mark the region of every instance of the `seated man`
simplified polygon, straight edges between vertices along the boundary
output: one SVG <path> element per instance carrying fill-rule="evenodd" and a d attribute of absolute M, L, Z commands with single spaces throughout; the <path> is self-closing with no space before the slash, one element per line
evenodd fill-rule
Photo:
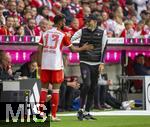
<path fill-rule="evenodd" d="M 77 78 L 75 77 L 66 77 L 66 70 L 68 65 L 67 54 L 63 54 L 63 58 L 64 66 L 65 67 L 64 70 L 65 74 L 64 72 L 64 80 L 61 85 L 60 88 L 60 96 L 59 107 L 59 111 L 63 111 L 65 110 L 70 111 L 71 109 L 72 111 L 71 106 L 73 99 L 73 95 L 76 89 L 77 90 L 80 86 L 81 85 L 77 82 Z"/>
<path fill-rule="evenodd" d="M 134 71 L 136 75 L 150 75 L 150 67 L 147 67 L 143 64 L 145 64 L 145 60 L 144 55 L 140 54 L 135 57 L 135 62 L 133 66 L 134 67 Z"/>
<path fill-rule="evenodd" d="M 38 70 L 37 59 L 37 52 L 33 52 L 30 56 L 30 61 L 22 65 L 19 70 L 18 70 L 14 73 L 18 72 L 22 73 L 20 74 L 21 78 L 19 79 L 33 78 L 39 78 Z"/>
<path fill-rule="evenodd" d="M 112 80 L 109 80 L 105 78 L 107 76 L 103 77 L 104 69 L 104 64 L 100 64 L 99 69 L 99 75 L 98 82 L 98 86 L 103 87 L 103 93 L 97 93 L 101 95 L 96 99 L 99 99 L 101 103 L 101 96 L 103 96 L 103 104 L 105 104 L 105 103 L 109 105 L 113 108 L 118 109 L 130 110 L 134 104 L 134 100 L 127 101 L 121 102 L 115 98 L 110 94 L 108 90 L 108 86 L 113 84 Z M 102 108 L 106 108 L 108 107 L 103 107 L 102 105 Z M 101 90 L 100 92 L 102 92 Z"/>
<path fill-rule="evenodd" d="M 13 80 L 12 70 L 11 65 L 11 59 L 10 55 L 9 55 L 5 52 L 2 50 L 0 50 L 0 80 L 8 80 L 12 79 Z"/>
<path fill-rule="evenodd" d="M 32 61 L 27 63 L 23 65 L 22 65 L 20 69 L 15 72 L 21 72 L 21 75 L 20 75 L 23 79 L 28 78 L 37 78 L 37 67 L 38 69 L 37 62 L 36 61 Z"/>
<path fill-rule="evenodd" d="M 100 64 L 99 67 L 99 74 L 98 83 L 98 87 L 97 85 L 95 92 L 96 90 L 94 97 L 94 108 L 99 109 L 111 109 L 111 107 L 106 104 L 106 92 L 108 89 L 108 85 L 112 85 L 112 80 L 108 80 L 107 75 L 108 74 L 104 73 L 104 64 Z"/>

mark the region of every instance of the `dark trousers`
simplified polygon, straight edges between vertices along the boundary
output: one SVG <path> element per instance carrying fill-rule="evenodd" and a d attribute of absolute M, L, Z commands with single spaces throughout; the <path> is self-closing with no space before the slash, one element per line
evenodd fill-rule
<path fill-rule="evenodd" d="M 94 96 L 94 104 L 95 106 L 104 105 L 104 103 L 106 103 L 112 107 L 116 109 L 120 109 L 121 105 L 122 105 L 120 101 L 113 97 L 108 91 L 108 86 L 104 85 L 98 85 L 96 88 Z"/>
<path fill-rule="evenodd" d="M 106 94 L 107 86 L 103 85 L 97 85 L 96 90 L 95 88 L 94 99 L 94 105 L 97 106 L 104 105 L 104 104 L 106 100 Z"/>
<path fill-rule="evenodd" d="M 2 88 L 2 83 L 0 83 L 0 103 L 1 101 L 1 95 L 3 87 Z"/>
<path fill-rule="evenodd" d="M 67 86 L 66 82 L 64 82 L 61 84 L 60 91 L 60 97 L 59 104 L 59 108 L 63 109 L 70 110 L 72 103 L 73 96 L 74 92 L 74 88 Z"/>
<path fill-rule="evenodd" d="M 94 97 L 95 87 L 97 86 L 98 76 L 98 66 L 100 65 L 89 65 L 84 63 L 80 63 L 81 77 L 82 75 L 83 84 L 81 90 L 80 99 L 81 97 L 80 102 L 81 102 L 80 104 L 80 108 L 83 108 L 85 104 L 85 111 L 89 112 L 91 107 L 92 107 Z M 86 99 L 87 97 L 87 101 Z"/>
<path fill-rule="evenodd" d="M 122 105 L 122 103 L 111 95 L 109 92 L 106 92 L 106 103 L 116 109 L 120 109 L 120 108 Z"/>

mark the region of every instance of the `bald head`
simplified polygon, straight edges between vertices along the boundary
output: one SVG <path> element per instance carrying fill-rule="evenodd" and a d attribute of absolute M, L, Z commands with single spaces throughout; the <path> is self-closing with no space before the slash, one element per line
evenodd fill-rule
<path fill-rule="evenodd" d="M 42 31 L 44 32 L 52 27 L 53 24 L 49 21 L 46 19 L 42 19 L 40 23 L 39 24 Z"/>

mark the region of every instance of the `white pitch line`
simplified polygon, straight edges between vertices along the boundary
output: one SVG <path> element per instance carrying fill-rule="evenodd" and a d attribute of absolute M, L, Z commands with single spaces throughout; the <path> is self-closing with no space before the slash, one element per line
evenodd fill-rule
<path fill-rule="evenodd" d="M 129 110 L 124 110 L 126 111 L 112 111 L 98 112 L 91 112 L 92 115 L 99 116 L 150 116 L 150 111 L 140 110 L 136 111 L 138 110 L 131 110 L 133 111 Z M 60 113 L 62 114 L 57 114 L 57 116 L 75 116 L 78 114 L 76 113 L 63 113 L 65 114 Z"/>

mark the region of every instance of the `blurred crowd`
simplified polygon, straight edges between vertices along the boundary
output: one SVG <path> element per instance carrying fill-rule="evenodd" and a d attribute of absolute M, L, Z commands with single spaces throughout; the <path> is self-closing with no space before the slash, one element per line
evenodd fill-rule
<path fill-rule="evenodd" d="M 41 36 L 42 32 L 43 32 L 52 27 L 53 23 L 53 19 L 56 14 L 64 14 L 66 18 L 66 25 L 62 30 L 67 33 L 70 37 L 79 29 L 83 27 L 86 23 L 86 18 L 89 14 L 94 13 L 98 18 L 98 25 L 103 28 L 107 30 L 108 37 L 124 37 L 129 38 L 133 37 L 138 38 L 146 38 L 150 37 L 150 0 L 0 0 L 0 35 L 18 35 L 22 36 L 26 35 L 37 36 Z"/>

